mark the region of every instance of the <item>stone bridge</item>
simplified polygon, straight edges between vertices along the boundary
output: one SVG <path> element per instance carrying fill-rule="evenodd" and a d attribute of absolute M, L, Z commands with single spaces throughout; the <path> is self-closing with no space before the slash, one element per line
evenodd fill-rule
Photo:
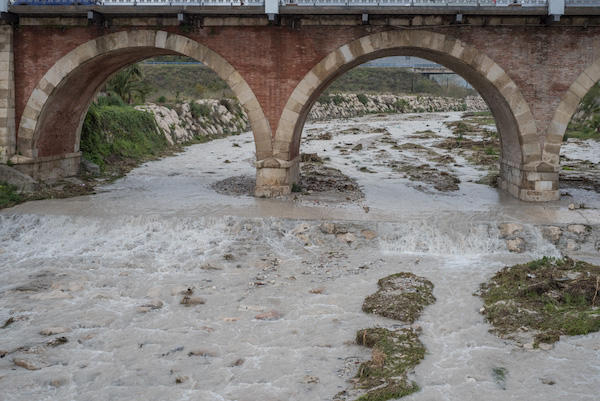
<path fill-rule="evenodd" d="M 201 6 L 12 6 L 0 21 L 0 162 L 11 163 L 19 170 L 41 180 L 76 174 L 80 160 L 79 144 L 82 121 L 95 94 L 115 72 L 137 61 L 161 55 L 185 55 L 204 63 L 228 83 L 248 114 L 255 140 L 257 177 L 256 196 L 286 194 L 298 177 L 302 130 L 312 105 L 329 84 L 346 71 L 365 62 L 386 56 L 414 56 L 434 61 L 461 75 L 478 91 L 493 112 L 501 142 L 500 188 L 525 201 L 548 201 L 558 199 L 559 154 L 565 129 L 582 97 L 600 77 L 600 7 L 565 7 L 560 15 L 549 15 L 548 7 L 464 7 L 341 7 L 337 8 L 290 5 L 272 12 L 248 3 L 244 6 L 211 7 Z"/>

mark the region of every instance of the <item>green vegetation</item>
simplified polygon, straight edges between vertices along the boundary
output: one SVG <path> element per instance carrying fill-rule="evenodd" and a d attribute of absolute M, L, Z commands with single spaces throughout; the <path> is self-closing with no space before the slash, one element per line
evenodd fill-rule
<path fill-rule="evenodd" d="M 141 63 L 140 68 L 144 74 L 143 82 L 154 89 L 153 94 L 147 97 L 149 101 L 158 101 L 159 98 L 164 97 L 165 99 L 164 104 L 170 100 L 174 101 L 178 98 L 189 99 L 217 98 L 232 97 L 233 93 L 225 81 L 209 68 L 200 64 L 184 65 L 171 65 L 147 64 Z M 159 60 L 162 61 L 171 61 L 169 60 Z"/>
<path fill-rule="evenodd" d="M 149 157 L 156 157 L 168 144 L 164 135 L 157 126 L 154 117 L 149 113 L 137 110 L 124 104 L 120 99 L 112 97 L 102 97 L 90 106 L 82 128 L 80 147 L 84 157 L 100 166 L 102 170 L 106 169 L 108 163 L 123 166 L 130 165 L 132 166 Z"/>
<path fill-rule="evenodd" d="M 591 139 L 600 140 L 600 84 L 596 83 L 583 98 L 575 112 L 574 116 L 567 127 L 563 140 L 567 140 L 568 138 Z"/>
<path fill-rule="evenodd" d="M 21 202 L 23 196 L 19 194 L 17 190 L 18 188 L 5 182 L 0 182 L 0 208 L 4 208 L 13 206 Z"/>
<path fill-rule="evenodd" d="M 379 288 L 377 292 L 366 298 L 361 309 L 367 313 L 373 313 L 385 317 L 409 323 L 413 323 L 421 313 L 425 306 L 429 305 L 436 301 L 432 293 L 433 285 L 430 281 L 407 272 L 402 272 L 380 279 L 378 283 Z M 397 288 L 405 288 L 408 290 L 398 293 Z"/>
<path fill-rule="evenodd" d="M 373 349 L 373 355 L 372 360 L 362 363 L 359 367 L 357 377 L 359 381 L 356 388 L 374 389 L 357 399 L 359 401 L 383 401 L 403 397 L 419 390 L 418 384 L 407 380 L 407 372 L 411 370 L 424 358 L 426 350 L 415 332 L 408 329 L 393 331 L 383 328 L 371 328 L 357 331 L 356 343 Z"/>
<path fill-rule="evenodd" d="M 552 343 L 559 340 L 560 335 L 581 335 L 600 330 L 600 312 L 598 308 L 600 304 L 599 290 L 600 284 L 600 267 L 588 263 L 567 258 L 560 260 L 549 258 L 544 258 L 525 264 L 504 268 L 486 283 L 482 284 L 478 294 L 484 301 L 484 313 L 498 335 L 511 339 L 514 334 L 522 330 L 534 334 L 534 347 L 541 343 Z"/>
<path fill-rule="evenodd" d="M 210 115 L 212 110 L 210 106 L 207 104 L 202 104 L 194 102 L 190 102 L 190 109 L 191 113 L 194 118 L 200 118 L 198 117 L 208 118 Z"/>
<path fill-rule="evenodd" d="M 414 73 L 405 68 L 387 68 L 357 67 L 348 71 L 333 82 L 327 89 L 324 94 L 326 95 L 334 93 L 389 94 L 411 94 L 409 93 L 456 97 L 460 98 L 471 95 L 476 95 L 475 91 L 450 82 L 448 85 L 442 85 L 419 74 Z"/>
<path fill-rule="evenodd" d="M 391 330 L 379 327 L 358 330 L 356 337 L 356 343 L 373 349 L 371 360 L 361 363 L 356 376 L 355 389 L 368 390 L 357 400 L 362 401 L 382 401 L 403 397 L 419 390 L 418 384 L 408 381 L 407 375 L 425 356 L 426 350 L 419 338 L 419 330 L 409 329 Z M 378 291 L 365 299 L 362 308 L 364 312 L 377 314 L 381 316 L 399 320 L 406 323 L 413 323 L 420 315 L 424 307 L 435 302 L 435 298 L 432 294 L 433 285 L 429 280 L 407 272 L 401 272 L 378 280 Z"/>
<path fill-rule="evenodd" d="M 109 93 L 113 93 L 126 103 L 131 104 L 135 102 L 144 102 L 148 94 L 152 93 L 152 87 L 143 82 L 143 73 L 138 63 L 118 71 L 110 80 L 107 85 L 107 89 Z"/>

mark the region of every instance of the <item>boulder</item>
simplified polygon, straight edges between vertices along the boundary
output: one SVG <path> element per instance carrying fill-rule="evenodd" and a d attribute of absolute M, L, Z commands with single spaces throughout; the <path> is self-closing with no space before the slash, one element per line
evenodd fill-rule
<path fill-rule="evenodd" d="M 525 250 L 525 241 L 521 238 L 517 237 L 517 238 L 509 240 L 506 241 L 507 249 L 511 252 L 519 253 L 523 253 Z"/>
<path fill-rule="evenodd" d="M 101 171 L 100 167 L 96 164 L 90 161 L 83 157 L 81 157 L 80 163 L 80 167 L 82 171 L 90 174 L 94 176 L 96 176 L 100 175 Z"/>
<path fill-rule="evenodd" d="M 0 165 L 0 182 L 7 182 L 9 185 L 13 185 L 17 187 L 17 190 L 24 192 L 32 192 L 38 189 L 40 185 L 39 183 L 29 176 L 7 165 Z"/>

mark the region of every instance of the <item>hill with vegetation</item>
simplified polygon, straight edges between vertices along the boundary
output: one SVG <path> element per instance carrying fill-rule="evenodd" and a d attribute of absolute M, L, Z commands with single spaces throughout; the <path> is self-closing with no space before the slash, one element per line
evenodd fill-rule
<path fill-rule="evenodd" d="M 410 94 L 415 94 L 435 96 L 445 96 L 462 98 L 477 95 L 474 90 L 460 86 L 450 80 L 442 85 L 437 82 L 403 68 L 389 68 L 357 67 L 344 74 L 334 81 L 325 91 L 324 95 L 330 95 L 335 93 L 354 94 L 389 94 L 393 95 Z M 214 72 L 209 68 L 200 64 L 159 64 L 143 63 L 139 65 L 143 73 L 143 83 L 154 90 L 148 95 L 147 100 L 162 103 L 189 99 L 218 98 L 231 97 L 233 94 L 227 84 Z"/>

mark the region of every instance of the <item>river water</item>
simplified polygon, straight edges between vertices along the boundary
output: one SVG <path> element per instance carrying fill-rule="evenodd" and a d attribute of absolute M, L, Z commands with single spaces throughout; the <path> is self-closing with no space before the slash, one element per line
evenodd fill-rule
<path fill-rule="evenodd" d="M 440 115 L 371 117 L 307 125 L 307 135 L 362 126 L 359 133 L 338 134 L 328 141 L 308 140 L 302 150 L 330 158 L 326 163 L 357 179 L 366 196 L 358 201 L 319 198 L 318 193 L 295 199 L 264 199 L 218 194 L 212 184 L 229 177 L 253 175 L 253 147 L 250 133 L 187 148 L 183 154 L 144 165 L 92 196 L 26 203 L 0 213 L 0 325 L 13 320 L 0 333 L 0 400 L 329 400 L 348 387 L 360 361 L 370 358 L 370 350 L 352 344 L 357 330 L 373 326 L 397 327 L 397 322 L 361 312 L 362 300 L 377 290 L 377 279 L 404 270 L 432 280 L 437 302 L 426 308 L 419 322 L 428 355 L 410 376 L 422 389 L 405 400 L 597 400 L 600 387 L 600 334 L 565 338 L 549 350 L 532 350 L 497 338 L 479 312 L 482 302 L 472 294 L 501 267 L 543 256 L 559 256 L 558 250 L 541 237 L 537 224 L 599 224 L 598 194 L 578 190 L 559 202 L 541 205 L 526 204 L 475 181 L 486 173 L 458 157 L 452 171 L 461 178 L 460 190 L 445 194 L 419 185 L 377 163 L 387 145 L 375 142 L 372 131 L 383 127 L 400 142 L 412 141 L 428 147 L 430 142 L 413 138 L 416 131 L 431 130 L 444 137 L 452 135 L 443 123 L 461 118 L 459 112 Z M 528 249 L 522 254 L 509 253 L 498 233 L 498 223 L 517 222 L 523 225 Z M 363 145 L 364 151 L 347 154 L 335 147 Z M 568 210 L 570 202 L 586 202 L 587 209 Z M 421 163 L 425 158 L 417 152 L 402 157 Z M 185 296 L 204 304 L 181 304 Z M 587 253 L 584 258 L 596 261 L 597 255 Z M 493 373 L 505 368 L 505 378 Z M 52 342 L 63 336 L 67 343 Z M 373 172 L 360 172 L 365 165 Z"/>

